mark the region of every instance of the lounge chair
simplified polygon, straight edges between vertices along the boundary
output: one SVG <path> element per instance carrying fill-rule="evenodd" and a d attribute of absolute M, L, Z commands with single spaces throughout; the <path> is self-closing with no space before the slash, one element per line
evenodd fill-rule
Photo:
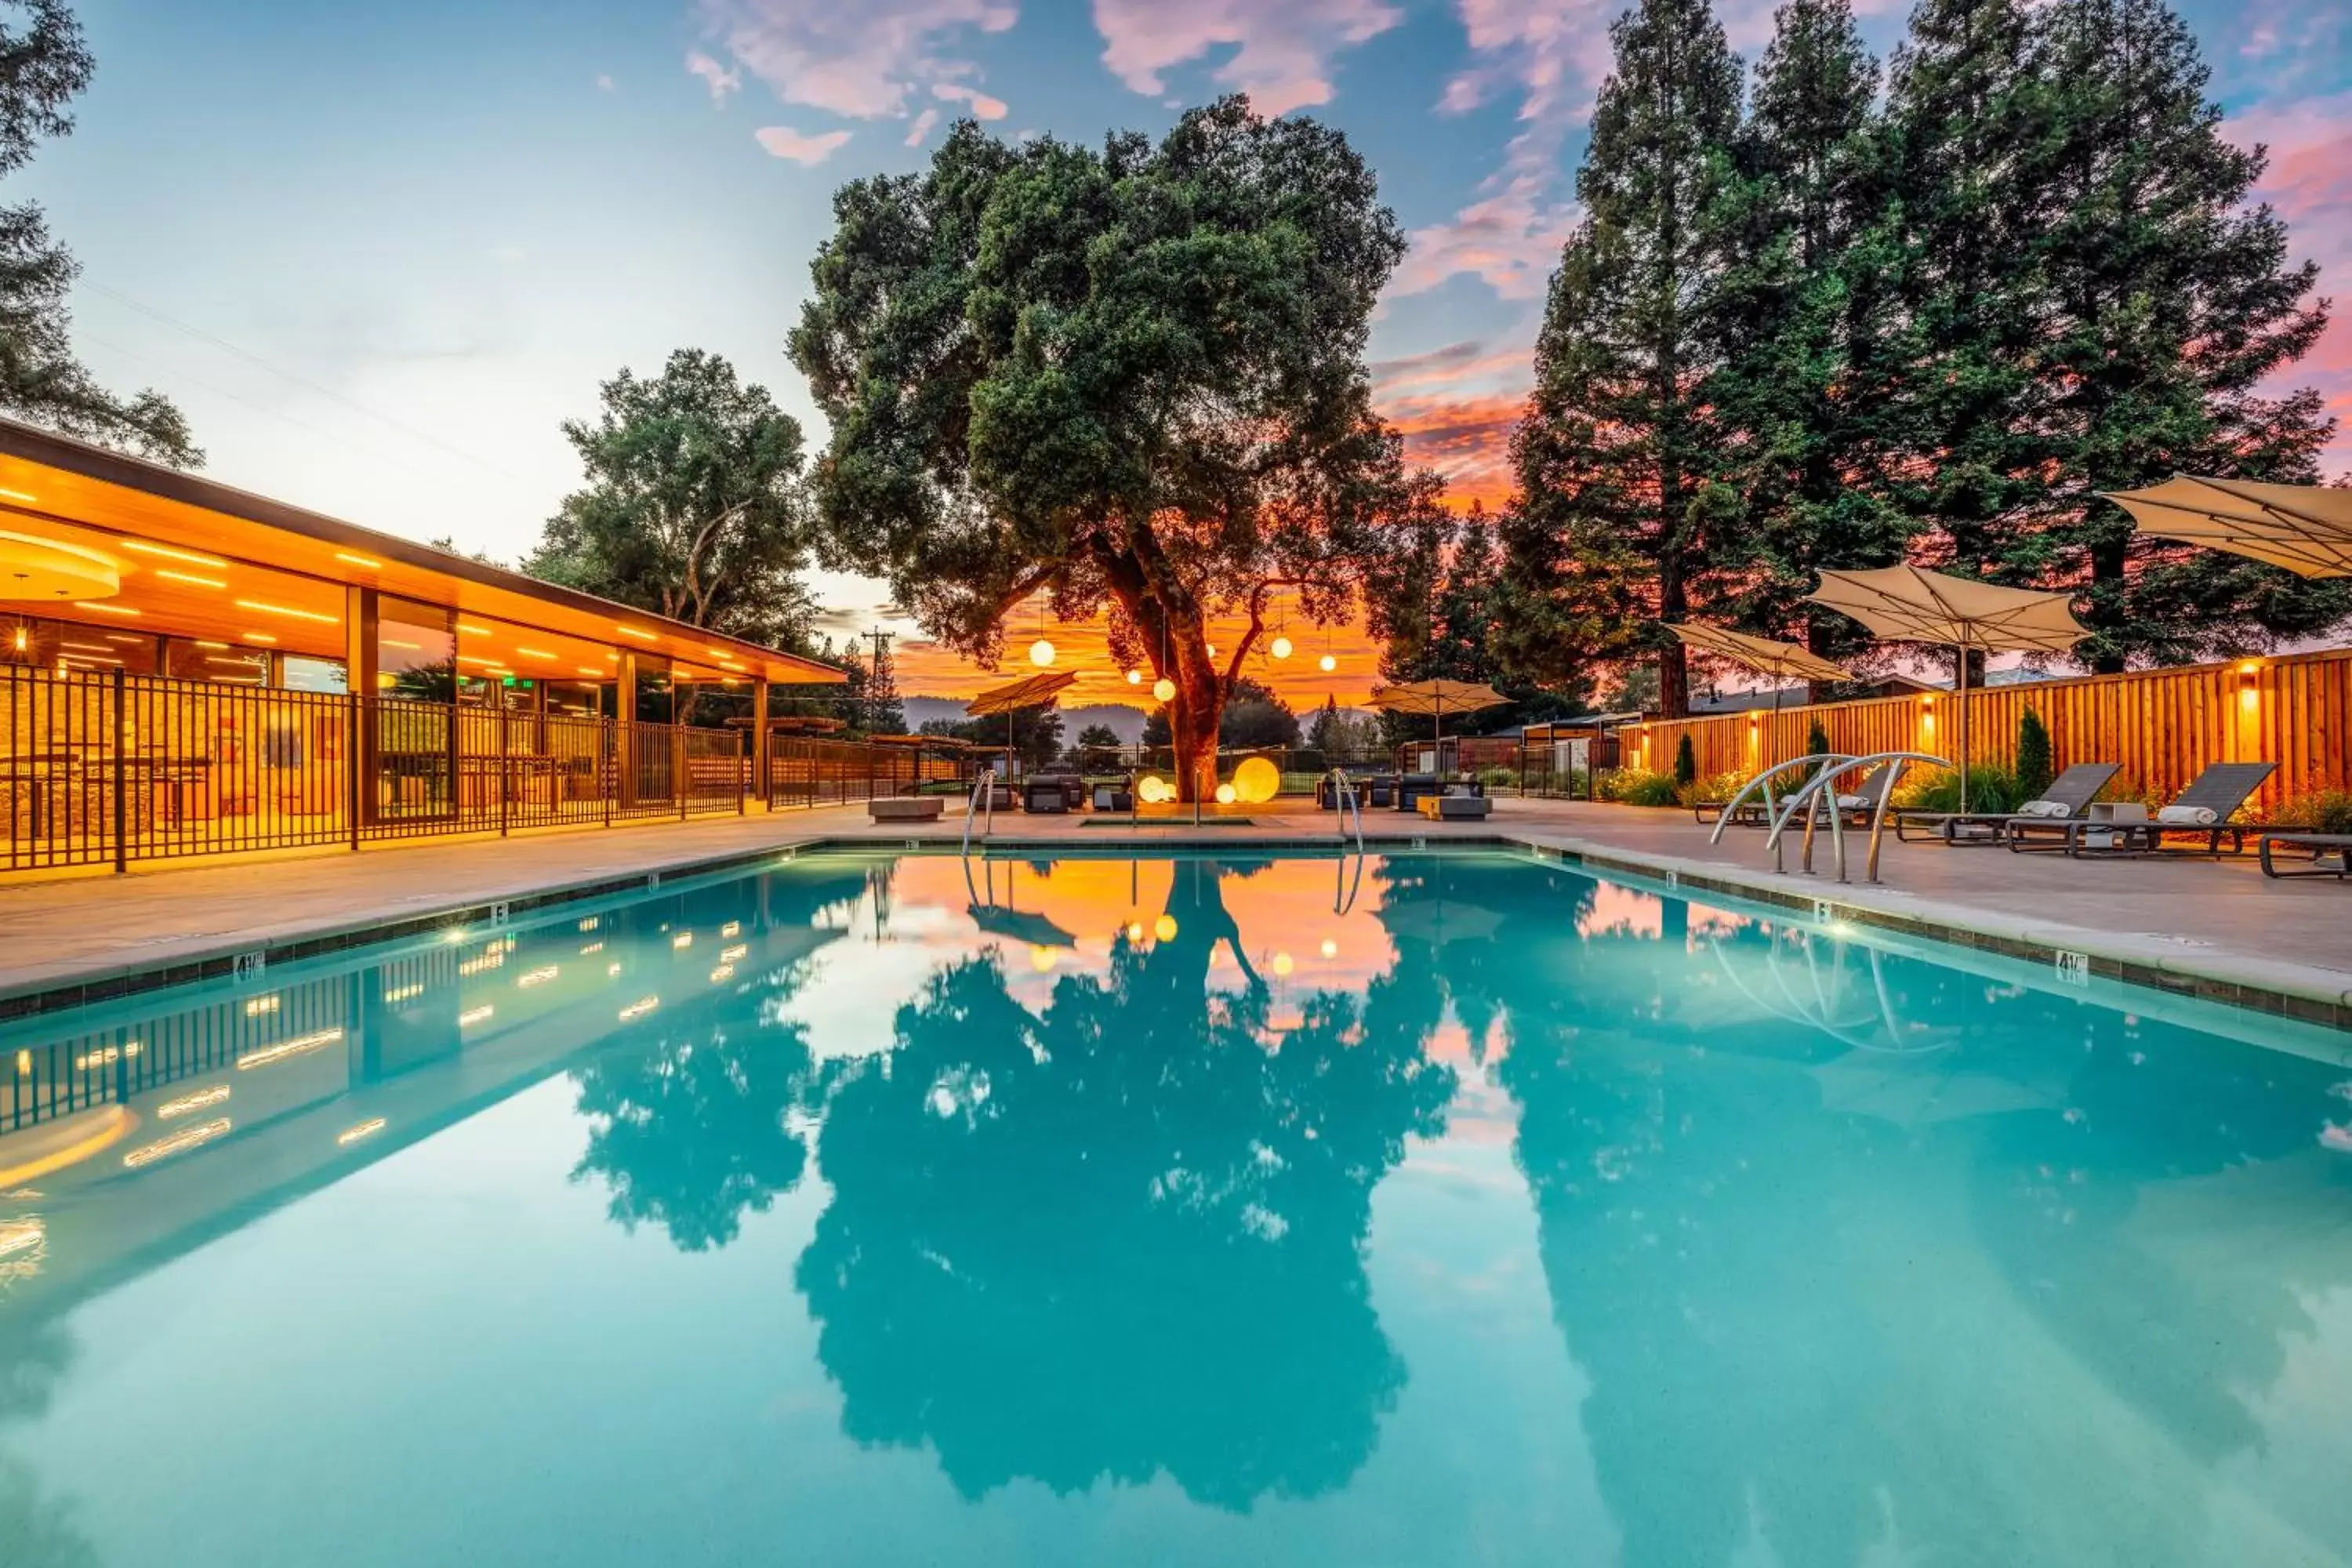
<path fill-rule="evenodd" d="M 2232 823 L 2231 818 L 2277 768 L 2275 762 L 2210 764 L 2173 802 L 2144 819 L 2121 820 L 2011 818 L 2002 830 L 2012 851 L 2060 849 L 2070 856 L 2113 854 L 2197 853 L 2219 857 L 2223 836 L 2231 839 L 2231 853 L 2242 852 L 2247 833 L 2265 831 L 2257 825 Z M 2202 837 L 2202 848 L 2168 851 L 2164 841 L 2168 835 Z"/>
<path fill-rule="evenodd" d="M 2333 876 L 2340 881 L 2352 876 L 2352 836 L 2288 831 L 2265 831 L 2258 838 L 2258 856 L 2265 876 L 2283 879 Z"/>
<path fill-rule="evenodd" d="M 1894 814 L 1898 839 L 1907 841 L 1912 831 L 1947 845 L 2003 843 L 2007 823 L 2016 819 L 2066 820 L 2083 817 L 2094 798 L 2119 771 L 2116 763 L 2074 763 L 2059 774 L 2036 799 L 2023 803 L 2014 813 L 1947 813 L 1909 810 Z"/>

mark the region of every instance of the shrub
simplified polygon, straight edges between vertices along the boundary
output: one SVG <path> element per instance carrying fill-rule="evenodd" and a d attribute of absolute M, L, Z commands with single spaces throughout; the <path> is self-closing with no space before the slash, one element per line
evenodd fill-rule
<path fill-rule="evenodd" d="M 2352 835 L 2352 791 L 2325 789 L 2301 795 L 2288 804 L 2280 814 L 2281 823 L 2315 832 L 2334 835 Z"/>
<path fill-rule="evenodd" d="M 1696 782 L 1697 774 L 1694 745 L 1691 736 L 1685 732 L 1679 740 L 1674 763 L 1674 776 L 1677 785 L 1687 786 Z"/>
<path fill-rule="evenodd" d="M 1703 802 L 1729 802 L 1748 782 L 1748 775 L 1738 772 L 1727 772 L 1697 779 L 1681 787 L 1678 793 L 1680 805 L 1692 806 Z"/>
<path fill-rule="evenodd" d="M 1816 755 L 1827 753 L 1832 750 L 1824 724 L 1817 718 L 1811 721 L 1807 733 L 1805 755 Z"/>
<path fill-rule="evenodd" d="M 1958 812 L 1960 808 L 1960 776 L 1955 769 L 1913 770 L 1906 773 L 1891 802 L 1896 808 L 1929 812 Z M 2023 799 L 2033 797 L 2021 795 L 2015 773 L 1996 764 L 1977 764 L 1968 772 L 1968 809 L 1973 812 L 1999 813 L 2011 810 Z M 1847 783 L 1844 787 L 1850 791 L 1854 784 Z"/>
<path fill-rule="evenodd" d="M 1499 789 L 1515 788 L 1518 785 L 1518 774 L 1513 768 L 1497 766 L 1481 770 L 1476 777 L 1490 794 Z"/>
<path fill-rule="evenodd" d="M 1671 807 L 1681 804 L 1679 786 L 1672 774 L 1640 769 L 1618 769 L 1596 775 L 1596 796 L 1601 799 L 1641 806 Z"/>
<path fill-rule="evenodd" d="M 2050 734 L 2037 712 L 2029 706 L 2021 715 L 2017 743 L 2014 783 L 2020 801 L 2040 798 L 2053 783 L 2054 769 Z"/>

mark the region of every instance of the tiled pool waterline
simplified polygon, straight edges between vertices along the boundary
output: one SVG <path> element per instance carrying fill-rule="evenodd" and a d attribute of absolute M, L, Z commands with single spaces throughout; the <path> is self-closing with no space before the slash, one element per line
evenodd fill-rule
<path fill-rule="evenodd" d="M 37 1019 L 1 1036 L 0 1144 L 0 1564 L 43 1565 L 924 1563 L 1871 1565 L 2339 1563 L 2352 1550 L 2352 1075 L 2342 1036 L 1706 901 L 1683 900 L 1505 852 L 1272 859 L 1216 853 L 1023 862 L 818 853 L 770 871 Z"/>

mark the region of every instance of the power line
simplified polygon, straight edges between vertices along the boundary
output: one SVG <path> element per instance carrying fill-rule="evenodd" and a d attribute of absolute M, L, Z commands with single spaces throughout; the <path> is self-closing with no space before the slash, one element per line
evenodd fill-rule
<path fill-rule="evenodd" d="M 106 285 L 86 281 L 83 286 L 160 323 L 176 330 L 412 438 L 424 443 L 515 485 L 536 491 L 539 487 L 475 454 L 397 418 L 360 403 L 343 394 L 280 365 L 221 336 L 193 325 Z"/>
<path fill-rule="evenodd" d="M 266 417 L 273 418 L 312 436 L 336 443 L 372 461 L 388 463 L 425 480 L 432 478 L 399 457 L 358 445 L 345 436 L 257 402 L 215 383 L 196 376 L 87 331 L 76 329 L 76 338 L 105 349 L 130 361 L 226 398 Z"/>

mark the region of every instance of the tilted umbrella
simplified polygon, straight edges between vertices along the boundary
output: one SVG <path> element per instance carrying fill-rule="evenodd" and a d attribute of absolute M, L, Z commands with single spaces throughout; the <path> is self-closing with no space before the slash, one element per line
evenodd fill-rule
<path fill-rule="evenodd" d="M 2099 493 L 2126 509 L 2141 532 L 2222 550 L 2311 577 L 2352 576 L 2352 489 L 2179 476 L 2143 489 Z"/>
<path fill-rule="evenodd" d="M 1958 648 L 1958 753 L 1961 811 L 1968 810 L 1969 715 L 1967 699 L 1967 659 L 1970 650 L 2067 653 L 2088 633 L 2074 617 L 2064 593 L 2011 588 L 1906 565 L 1866 571 L 1822 571 L 1821 584 L 1809 598 L 1853 617 L 1883 638 L 1952 647 Z"/>
<path fill-rule="evenodd" d="M 1758 637 L 1705 624 L 1666 623 L 1664 628 L 1688 647 L 1730 659 L 1775 681 L 1774 710 L 1780 707 L 1780 680 L 1790 679 L 1832 680 L 1851 680 L 1853 674 L 1797 644 Z"/>
<path fill-rule="evenodd" d="M 1045 671 L 984 692 L 966 703 L 967 717 L 977 718 L 1003 712 L 1008 720 L 1007 769 L 1015 767 L 1013 742 L 1014 715 L 1021 710 L 1041 706 L 1077 681 L 1077 675 L 1067 671 Z"/>
<path fill-rule="evenodd" d="M 1486 684 L 1440 678 L 1375 689 L 1369 700 L 1373 707 L 1407 715 L 1430 715 L 1434 717 L 1433 736 L 1442 741 L 1443 718 L 1448 710 L 1459 713 L 1503 704 L 1510 700 Z"/>

